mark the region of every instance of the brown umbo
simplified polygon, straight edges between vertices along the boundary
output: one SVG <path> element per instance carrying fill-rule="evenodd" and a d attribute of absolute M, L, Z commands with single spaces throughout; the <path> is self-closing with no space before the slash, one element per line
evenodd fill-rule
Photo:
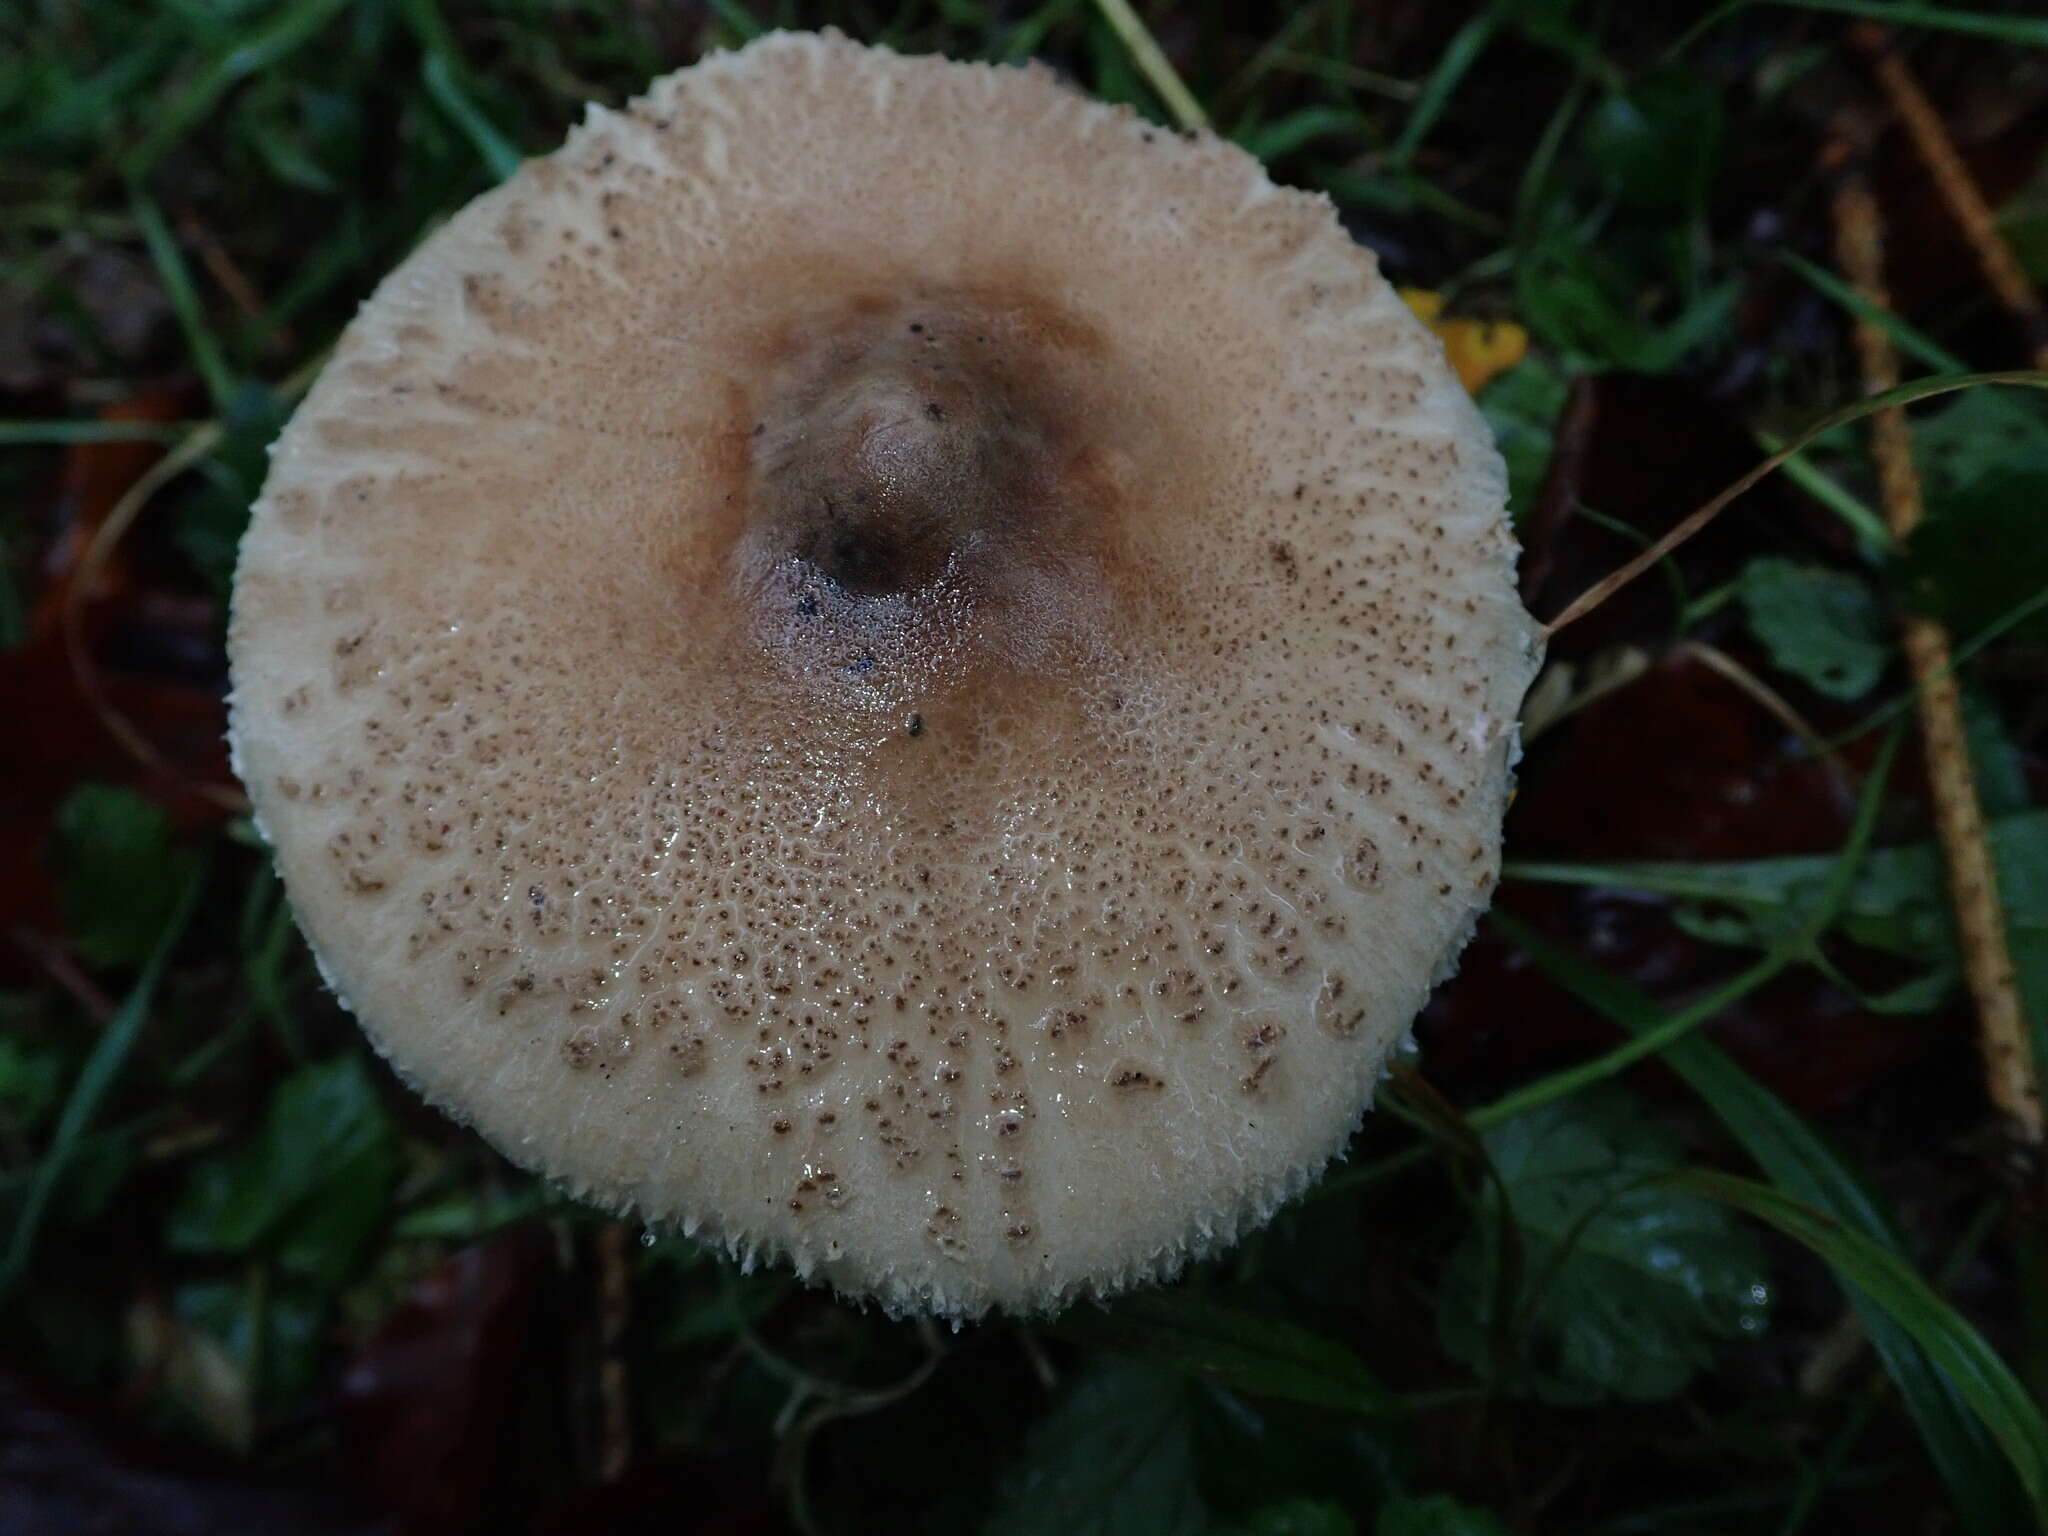
<path fill-rule="evenodd" d="M 1431 985 L 1448 970 L 1494 885 L 1517 706 L 1535 664 L 1536 630 L 1515 598 L 1501 461 L 1439 351 L 1319 198 L 1275 188 L 1243 152 L 1076 97 L 1045 73 L 906 58 L 828 37 L 778 35 L 667 78 L 461 211 L 377 290 L 280 442 L 241 557 L 232 638 L 237 762 L 327 976 L 404 1078 L 515 1158 L 602 1205 L 710 1238 L 902 1310 L 1040 1309 L 1158 1276 L 1263 1218 L 1338 1152 Z"/>

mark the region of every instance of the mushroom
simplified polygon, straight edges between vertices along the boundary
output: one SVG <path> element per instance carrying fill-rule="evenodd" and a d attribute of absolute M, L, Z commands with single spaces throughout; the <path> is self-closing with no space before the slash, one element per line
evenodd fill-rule
<path fill-rule="evenodd" d="M 1449 971 L 1494 886 L 1517 711 L 1539 644 L 1515 593 L 1501 459 L 1441 351 L 1318 197 L 1275 187 L 1246 153 L 1070 94 L 1047 72 L 902 57 L 831 36 L 776 35 L 665 78 L 460 211 L 376 290 L 279 442 L 239 560 L 231 640 L 236 761 L 323 973 L 406 1082 L 514 1158 L 592 1202 L 795 1268 L 897 1311 L 1040 1310 L 1163 1275 L 1265 1218 L 1339 1152 L 1432 985 Z"/>

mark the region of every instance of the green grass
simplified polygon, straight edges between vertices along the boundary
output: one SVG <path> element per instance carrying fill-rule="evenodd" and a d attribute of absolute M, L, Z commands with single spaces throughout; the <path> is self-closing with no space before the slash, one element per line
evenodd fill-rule
<path fill-rule="evenodd" d="M 1923 603 L 1950 621 L 2031 1023 L 2048 1033 L 2048 819 L 2041 816 L 2048 577 L 2025 535 L 2048 496 L 2048 415 L 2001 327 L 1981 293 L 1875 316 L 1926 378 L 1903 389 L 1921 431 L 1935 537 L 1896 551 L 1882 534 L 1845 319 L 1872 314 L 1830 267 L 1817 99 L 1858 88 L 1847 24 L 1889 22 L 1933 81 L 1997 78 L 2039 110 L 2048 27 L 2017 5 L 1825 0 L 1656 8 L 1551 0 L 1402 8 L 1317 0 L 1261 20 L 1250 7 L 1083 0 L 612 5 L 595 0 L 39 0 L 0 14 L 0 319 L 22 314 L 35 345 L 0 355 L 0 696 L 86 722 L 29 735 L 18 793 L 0 1019 L 0 1364 L 119 1410 L 126 1431 L 231 1454 L 251 1479 L 310 1488 L 369 1475 L 334 1390 L 425 1276 L 481 1273 L 534 1308 L 502 1405 L 461 1410 L 523 1450 L 491 1464 L 528 1518 L 597 1478 L 601 1216 L 537 1186 L 396 1086 L 324 990 L 248 824 L 173 794 L 95 734 L 51 617 L 53 554 L 94 473 L 174 455 L 119 553 L 116 618 L 88 632 L 108 668 L 167 624 L 182 649 L 121 699 L 147 736 L 216 707 L 221 595 L 269 442 L 370 287 L 443 217 L 651 77 L 776 25 L 830 25 L 901 49 L 1053 64 L 1083 88 L 1179 127 L 1207 122 L 1293 184 L 1325 191 L 1393 278 L 1527 328 L 1532 358 L 1481 396 L 1508 450 L 1522 520 L 1577 398 L 1670 383 L 1787 467 L 1702 585 L 1667 566 L 1676 600 L 1572 664 L 1670 660 L 1685 639 L 1731 651 L 1821 739 L 1856 804 L 1834 849 L 1788 844 L 1736 862 L 1521 849 L 1511 818 L 1508 895 L 1485 940 L 1519 992 L 1454 991 L 1341 1168 L 1264 1231 L 1170 1287 L 1054 1319 L 941 1332 L 858 1310 L 670 1235 L 629 1248 L 634 1308 L 622 1356 L 638 1461 L 722 1480 L 736 1506 L 822 1533 L 870 1528 L 1263 1532 L 1848 1530 L 1890 1509 L 1907 1525 L 1988 1534 L 2048 1526 L 2048 1262 L 2031 1205 L 2006 1199 L 1974 1065 L 1955 1065 L 1971 1023 L 1938 890 L 1893 621 Z M 1790 981 L 1877 1031 L 1903 1021 L 1949 1043 L 1829 1100 L 1824 1061 L 1774 1087 L 1730 1050 L 1791 1023 L 1765 1004 Z M 1704 502 L 1734 476 L 1692 467 L 1689 416 L 1641 447 L 1675 513 Z M 1550 1043 L 1501 1074 L 1460 1060 L 1446 1031 L 1518 1026 L 1523 991 Z M 1598 502 L 1571 525 L 1609 567 L 1647 538 Z M 1807 768 L 1805 746 L 1771 739 L 1745 783 L 1767 801 Z M 1613 931 L 1708 957 L 1673 988 Z M 444 1385 L 466 1368 L 445 1315 L 419 1370 Z M 1575 730 L 1569 714 L 1531 751 L 1528 800 Z M 1615 1328 L 1596 1303 L 1624 1294 L 1655 1326 Z M 1826 691 L 1843 654 L 1870 662 L 1850 695 Z M 450 1315 L 493 1317 L 488 1286 Z M 485 1433 L 444 1406 L 436 1431 Z"/>

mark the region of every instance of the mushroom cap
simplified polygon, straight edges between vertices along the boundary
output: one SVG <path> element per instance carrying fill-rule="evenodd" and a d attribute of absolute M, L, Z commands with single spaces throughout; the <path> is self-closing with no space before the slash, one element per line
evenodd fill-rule
<path fill-rule="evenodd" d="M 777 35 L 667 77 L 460 211 L 379 286 L 280 440 L 240 558 L 231 635 L 236 760 L 323 973 L 406 1081 L 514 1158 L 590 1200 L 771 1258 L 899 1311 L 1038 1310 L 1161 1275 L 1264 1218 L 1339 1151 L 1432 985 L 1448 972 L 1494 885 L 1515 725 L 1539 641 L 1515 594 L 1502 462 L 1439 348 L 1317 196 L 1276 188 L 1240 149 L 1082 99 L 1045 72 L 902 57 L 829 36 Z"/>

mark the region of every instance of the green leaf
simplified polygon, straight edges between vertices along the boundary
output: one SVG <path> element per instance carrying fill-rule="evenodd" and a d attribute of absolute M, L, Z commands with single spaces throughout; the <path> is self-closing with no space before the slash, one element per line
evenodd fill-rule
<path fill-rule="evenodd" d="M 1191 1405 L 1186 1384 L 1171 1371 L 1113 1362 L 1080 1379 L 1063 1402 L 1035 1425 L 983 1528 L 993 1536 L 1189 1536 L 1205 1531 L 1209 1520 L 1195 1485 Z"/>
<path fill-rule="evenodd" d="M 324 1291 L 305 1280 L 276 1283 L 261 1269 L 235 1282 L 197 1281 L 176 1288 L 172 1307 L 179 1320 L 219 1346 L 210 1374 L 201 1382 L 212 1390 L 186 1390 L 187 1405 L 217 1438 L 235 1445 L 237 1417 L 247 1425 L 269 1413 L 295 1408 L 318 1385 L 330 1303 Z"/>
<path fill-rule="evenodd" d="M 545 1213 L 563 1199 L 538 1180 L 483 1190 L 467 1190 L 409 1209 L 392 1223 L 391 1239 L 402 1241 L 425 1239 L 468 1242 L 516 1222 Z"/>
<path fill-rule="evenodd" d="M 1716 162 L 1722 127 L 1720 92 L 1713 80 L 1691 69 L 1664 68 L 1645 75 L 1624 92 L 1612 92 L 1590 113 L 1581 137 L 1582 153 L 1602 174 L 1622 204 L 1650 214 L 1681 213 L 1705 195 Z"/>
<path fill-rule="evenodd" d="M 1256 1511 L 1246 1520 L 1219 1528 L 1216 1536 L 1355 1536 L 1356 1526 L 1342 1507 L 1330 1501 L 1300 1498 L 1266 1506 Z"/>
<path fill-rule="evenodd" d="M 1773 664 L 1831 698 L 1859 698 L 1877 684 L 1889 662 L 1890 652 L 1884 620 L 1874 596 L 1861 580 L 1849 573 L 1799 564 L 1777 556 L 1753 560 L 1743 572 L 1737 589 L 1753 630 L 1769 651 Z"/>
<path fill-rule="evenodd" d="M 1922 478 L 1923 493 L 1935 502 L 2006 472 L 2014 464 L 2039 464 L 2048 459 L 2048 412 L 2035 397 L 1998 390 L 1971 390 L 1914 422 L 1913 456 Z M 1943 368 L 1959 367 L 1944 354 Z"/>
<path fill-rule="evenodd" d="M 300 1070 L 279 1085 L 259 1134 L 195 1167 L 167 1225 L 171 1246 L 187 1251 L 244 1254 L 262 1251 L 274 1256 L 284 1270 L 332 1288 L 348 1276 L 363 1245 L 382 1218 L 397 1167 L 394 1133 L 360 1056 L 348 1055 Z"/>
<path fill-rule="evenodd" d="M 0 1035 L 0 1103 L 5 1103 L 19 1131 L 34 1131 L 58 1105 L 64 1067 L 60 1057 L 54 1049 L 36 1049 Z"/>
<path fill-rule="evenodd" d="M 1826 1214 L 1813 1209 L 1767 1185 L 1713 1171 L 1693 1169 L 1671 1176 L 1672 1187 L 1748 1212 L 1807 1246 L 1834 1269 L 1842 1282 L 1867 1296 L 1918 1343 L 1936 1369 L 1961 1393 L 2005 1451 L 2033 1506 L 2035 1528 L 2048 1528 L 2048 1419 L 1995 1351 L 1969 1323 L 1927 1286 L 1897 1254 Z"/>
<path fill-rule="evenodd" d="M 123 1068 L 143 1027 L 163 972 L 197 906 L 206 873 L 203 865 L 193 871 L 123 1004 L 103 1030 L 70 1089 L 47 1148 L 34 1169 L 0 1269 L 0 1297 L 5 1297 L 25 1272 L 53 1194 L 61 1186 L 79 1151 L 84 1134 Z"/>
<path fill-rule="evenodd" d="M 1372 1414 L 1388 1412 L 1393 1401 L 1364 1365 L 1342 1344 L 1263 1312 L 1244 1309 L 1184 1290 L 1155 1290 L 1125 1297 L 1105 1307 L 1080 1305 L 1063 1314 L 1050 1330 L 1062 1336 L 1144 1360 L 1148 1364 L 1254 1396 L 1281 1398 L 1345 1413 Z"/>
<path fill-rule="evenodd" d="M 1927 517 L 1908 538 L 1900 567 L 1907 594 L 1916 607 L 1942 621 L 1954 632 L 1967 634 L 1983 628 L 2048 587 L 2048 541 L 2040 536 L 2040 510 L 2048 504 L 2048 458 L 2014 461 L 1952 490 L 1927 495 Z M 2048 643 L 2048 613 L 2037 614 L 2011 631 L 2011 638 L 2037 644 Z"/>
<path fill-rule="evenodd" d="M 1507 1536 L 1507 1530 L 1490 1512 L 1461 1504 L 1447 1495 L 1392 1500 L 1383 1505 L 1374 1529 L 1374 1536 Z"/>
<path fill-rule="evenodd" d="M 170 813 L 138 792 L 114 785 L 87 783 L 72 791 L 59 808 L 55 823 L 58 901 L 79 953 L 90 966 L 106 968 L 132 967 L 143 963 L 167 925 L 200 858 L 198 851 L 175 843 Z"/>
<path fill-rule="evenodd" d="M 1768 1294 L 1762 1253 L 1750 1234 L 1712 1205 L 1645 1182 L 1676 1166 L 1683 1146 L 1623 1090 L 1603 1086 L 1522 1115 L 1487 1133 L 1483 1141 L 1499 1182 L 1488 1186 L 1471 1231 L 1452 1256 L 1439 1286 L 1438 1329 L 1445 1351 L 1505 1387 L 1559 1403 L 1590 1403 L 1609 1396 L 1651 1401 L 1678 1393 L 1722 1342 L 1762 1330 Z M 1502 1194 L 1519 1243 L 1519 1287 L 1505 1299 L 1497 1294 L 1509 1254 L 1502 1248 Z M 1496 1359 L 1494 1332 L 1502 1304 L 1510 1308 L 1521 1359 Z"/>
<path fill-rule="evenodd" d="M 1710 864 L 1645 862 L 1603 864 L 1517 863 L 1505 872 L 1513 878 L 1644 891 L 1728 909 L 1739 925 L 1687 923 L 1693 930 L 1718 941 L 1765 945 L 1795 931 L 1818 901 L 1836 861 L 1831 855 Z M 1938 850 L 1929 842 L 1876 851 L 1863 858 L 1835 925 L 1854 942 L 1922 963 L 1951 975 L 1959 974 L 1951 912 Z M 2009 940 L 2029 1018 L 2048 1018 L 2048 808 L 2005 816 L 1989 824 L 1988 841 L 1998 875 Z"/>
<path fill-rule="evenodd" d="M 1983 815 L 1994 820 L 2025 811 L 2033 804 L 2024 761 L 1994 706 L 1981 694 L 1967 689 L 1961 695 L 1967 745 Z"/>
<path fill-rule="evenodd" d="M 1510 510 L 1517 519 L 1527 515 L 1536 501 L 1552 450 L 1555 425 L 1566 403 L 1568 385 L 1562 374 L 1543 355 L 1532 353 L 1516 366 L 1495 378 L 1481 391 L 1478 401 L 1508 468 Z"/>
<path fill-rule="evenodd" d="M 1724 339 L 1741 293 L 1741 280 L 1733 278 L 1698 293 L 1686 307 L 1657 322 L 1640 315 L 1639 280 L 1593 250 L 1570 228 L 1555 228 L 1532 240 L 1515 263 L 1516 313 L 1550 348 L 1584 363 L 1654 373 L 1667 372 L 1694 350 Z"/>
<path fill-rule="evenodd" d="M 2048 410 L 2037 397 L 1998 390 L 1972 389 L 1915 424 L 1914 460 L 1922 475 L 1927 517 L 1908 539 L 1897 571 L 1909 601 L 1962 633 L 1973 633 L 1997 621 L 2048 585 L 2048 559 L 2033 516 L 2048 488 Z M 1906 330 L 1897 339 L 1934 366 L 1955 367 L 1957 362 L 1918 334 Z M 2039 644 L 2048 633 L 2048 616 L 2037 614 L 2012 631 Z M 1802 265 L 1809 279 L 1852 307 L 1865 301 L 1825 285 L 1837 281 Z M 1871 316 L 1897 328 L 1903 324 L 1880 310 Z"/>
<path fill-rule="evenodd" d="M 1902 1251 L 1887 1211 L 1851 1166 L 1793 1112 L 1710 1041 L 1695 1034 L 1669 1047 L 1661 1058 L 1707 1102 L 1758 1165 L 1786 1194 L 1835 1217 L 1893 1252 Z M 1848 1295 L 1874 1348 L 1897 1386 L 1969 1532 L 1989 1536 L 2017 1528 L 2019 1491 L 1996 1445 L 1946 1377 L 1906 1330 L 1876 1301 L 1851 1285 Z M 1556 946 L 1507 913 L 1496 909 L 1488 919 L 1546 974 L 1604 1016 L 1639 1037 L 1662 1027 L 1664 1014 L 1647 995 Z"/>

